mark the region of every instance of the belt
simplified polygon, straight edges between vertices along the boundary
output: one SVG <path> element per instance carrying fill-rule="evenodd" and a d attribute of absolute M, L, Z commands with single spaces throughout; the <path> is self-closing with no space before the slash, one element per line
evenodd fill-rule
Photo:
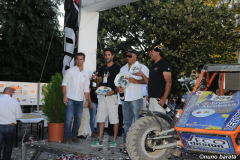
<path fill-rule="evenodd" d="M 111 96 L 115 95 L 117 94 L 113 94 Z M 107 97 L 107 95 L 104 96 Z"/>

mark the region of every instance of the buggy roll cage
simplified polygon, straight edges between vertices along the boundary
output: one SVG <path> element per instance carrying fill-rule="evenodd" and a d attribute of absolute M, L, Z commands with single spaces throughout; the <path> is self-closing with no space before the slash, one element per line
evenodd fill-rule
<path fill-rule="evenodd" d="M 207 73 L 207 87 L 203 90 L 206 91 L 207 91 L 212 82 L 215 77 L 217 73 L 221 73 L 222 75 L 221 79 L 220 96 L 224 95 L 223 94 L 223 87 L 225 75 L 225 72 L 240 72 L 240 64 L 205 64 L 203 68 L 200 75 L 194 88 L 192 92 L 192 93 L 196 92 L 197 89 L 203 77 L 205 72 Z M 213 74 L 210 79 L 209 74 L 209 72 L 213 72 Z"/>

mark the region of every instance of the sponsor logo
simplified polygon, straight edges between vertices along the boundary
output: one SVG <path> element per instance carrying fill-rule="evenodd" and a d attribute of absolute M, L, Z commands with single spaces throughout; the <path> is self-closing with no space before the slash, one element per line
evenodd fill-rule
<path fill-rule="evenodd" d="M 234 99 L 227 101 L 223 100 L 225 101 L 206 101 L 199 104 L 199 108 L 203 109 L 210 108 L 229 108 L 234 107 L 238 105 L 238 100 Z"/>
<path fill-rule="evenodd" d="M 20 102 L 20 98 L 16 98 L 17 101 Z"/>
<path fill-rule="evenodd" d="M 192 113 L 193 116 L 195 117 L 199 117 L 199 118 L 203 117 L 207 117 L 213 115 L 215 112 L 215 110 L 211 109 L 197 109 L 199 110 L 194 110 Z"/>
<path fill-rule="evenodd" d="M 29 91 L 33 94 L 35 93 L 35 90 L 33 90 Z"/>
<path fill-rule="evenodd" d="M 157 71 L 158 69 L 159 68 L 155 67 L 154 70 Z"/>
<path fill-rule="evenodd" d="M 196 147 L 211 148 L 227 149 L 231 148 L 230 147 L 228 140 L 218 139 L 211 138 L 197 137 L 194 135 L 190 135 L 192 136 L 188 139 L 184 137 L 183 138 L 187 143 L 188 146 Z"/>
<path fill-rule="evenodd" d="M 239 109 L 237 113 L 235 113 L 235 114 L 230 121 L 226 126 L 226 127 L 230 129 L 234 129 L 235 127 L 238 123 L 240 119 L 240 111 Z"/>
<path fill-rule="evenodd" d="M 208 102 L 202 102 L 202 105 L 210 105 L 212 103 Z"/>
<path fill-rule="evenodd" d="M 4 87 L 4 84 L 0 84 L 0 87 Z"/>
<path fill-rule="evenodd" d="M 228 101 L 232 99 L 232 96 L 219 96 L 215 95 L 209 100 L 216 101 Z"/>
<path fill-rule="evenodd" d="M 202 95 L 204 93 L 200 91 L 199 91 L 195 93 L 197 94 L 195 95 Z"/>

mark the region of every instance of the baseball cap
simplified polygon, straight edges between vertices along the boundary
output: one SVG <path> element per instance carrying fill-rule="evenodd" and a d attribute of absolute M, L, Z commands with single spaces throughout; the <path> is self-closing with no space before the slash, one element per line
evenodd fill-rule
<path fill-rule="evenodd" d="M 162 52 L 162 48 L 161 45 L 157 44 L 155 44 L 151 45 L 149 48 L 145 49 L 148 51 L 155 50 L 157 52 Z"/>
<path fill-rule="evenodd" d="M 133 49 L 129 49 L 129 50 L 124 52 L 124 54 L 129 53 L 133 53 L 137 55 L 137 51 Z"/>

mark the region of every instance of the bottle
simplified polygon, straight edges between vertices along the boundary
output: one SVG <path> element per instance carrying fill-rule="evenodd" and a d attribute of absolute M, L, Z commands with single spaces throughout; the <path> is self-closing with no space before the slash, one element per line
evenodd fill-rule
<path fill-rule="evenodd" d="M 163 108 L 165 109 L 167 113 L 170 113 L 172 110 L 172 108 L 165 104 L 164 104 Z"/>
<path fill-rule="evenodd" d="M 170 113 L 172 110 L 173 109 L 166 104 L 163 105 L 165 106 L 161 106 L 167 111 L 165 112 Z M 159 99 L 161 98 L 157 99 L 158 103 L 161 99 Z"/>
<path fill-rule="evenodd" d="M 120 100 L 123 101 L 124 101 L 125 97 L 124 96 L 124 91 L 123 93 L 119 93 L 120 95 Z M 121 86 L 120 88 L 122 88 Z"/>

